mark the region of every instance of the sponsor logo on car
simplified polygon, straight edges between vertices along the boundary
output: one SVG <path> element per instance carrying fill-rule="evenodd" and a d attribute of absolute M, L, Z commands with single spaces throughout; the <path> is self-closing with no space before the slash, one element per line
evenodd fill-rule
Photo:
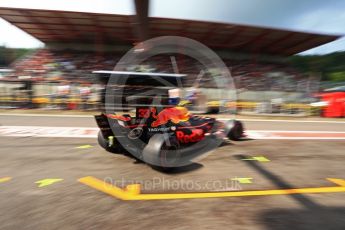
<path fill-rule="evenodd" d="M 175 124 L 179 124 L 178 123 L 187 121 L 190 119 L 190 115 L 187 109 L 183 107 L 173 107 L 171 108 L 166 108 L 157 114 L 156 113 L 156 109 L 154 108 L 151 109 L 152 115 L 152 117 L 156 120 L 154 121 L 153 121 L 151 125 L 152 127 L 156 127 L 167 124 L 170 121 Z"/>
<path fill-rule="evenodd" d="M 170 130 L 170 128 L 168 127 L 161 127 L 157 128 L 149 128 L 147 129 L 151 132 L 166 132 Z"/>
<path fill-rule="evenodd" d="M 193 129 L 192 131 L 191 129 L 191 134 L 187 134 L 182 131 L 176 131 L 176 136 L 179 142 L 182 143 L 191 143 L 200 141 L 204 138 L 205 134 L 203 130 L 201 129 Z"/>

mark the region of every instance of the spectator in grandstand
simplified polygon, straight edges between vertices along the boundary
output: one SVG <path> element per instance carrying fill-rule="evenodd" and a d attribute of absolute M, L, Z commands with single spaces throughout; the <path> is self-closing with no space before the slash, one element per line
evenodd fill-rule
<path fill-rule="evenodd" d="M 82 109 L 85 110 L 89 108 L 88 105 L 89 100 L 91 95 L 91 89 L 88 84 L 81 84 L 83 85 L 79 88 L 79 92 L 81 100 L 82 105 L 81 106 Z"/>
<path fill-rule="evenodd" d="M 60 107 L 61 105 L 62 109 L 66 109 L 68 108 L 67 105 L 69 97 L 70 91 L 71 93 L 71 88 L 70 84 L 66 81 L 64 81 L 60 83 L 60 84 L 57 88 L 57 98 L 59 99 Z"/>

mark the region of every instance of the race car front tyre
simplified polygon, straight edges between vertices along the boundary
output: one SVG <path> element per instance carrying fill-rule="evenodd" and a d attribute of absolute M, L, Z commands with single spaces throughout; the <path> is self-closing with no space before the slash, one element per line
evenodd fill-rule
<path fill-rule="evenodd" d="M 98 141 L 99 145 L 107 151 L 109 152 L 116 153 L 123 153 L 124 151 L 123 147 L 121 145 L 116 139 L 116 137 L 113 137 L 113 141 L 112 145 L 109 144 L 109 140 L 105 138 L 104 137 L 101 131 L 99 131 L 98 134 Z"/>

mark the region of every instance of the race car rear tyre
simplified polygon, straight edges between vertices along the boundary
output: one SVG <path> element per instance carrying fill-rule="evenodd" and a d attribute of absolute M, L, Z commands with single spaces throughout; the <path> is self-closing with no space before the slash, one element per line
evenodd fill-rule
<path fill-rule="evenodd" d="M 232 140 L 237 141 L 241 139 L 243 135 L 244 131 L 244 128 L 242 122 L 235 120 L 232 121 L 227 123 L 226 125 L 228 126 L 227 129 L 229 130 L 228 135 L 227 133 L 229 139 Z"/>
<path fill-rule="evenodd" d="M 105 138 L 104 137 L 101 131 L 99 131 L 98 134 L 98 141 L 99 145 L 107 151 L 109 152 L 116 153 L 123 153 L 124 151 L 123 147 L 121 145 L 116 139 L 115 136 L 113 140 L 113 145 L 111 146 L 109 146 L 109 141 Z"/>

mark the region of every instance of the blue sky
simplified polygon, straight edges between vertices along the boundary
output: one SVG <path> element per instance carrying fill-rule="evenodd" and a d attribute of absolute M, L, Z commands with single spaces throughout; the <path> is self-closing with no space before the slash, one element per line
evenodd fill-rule
<path fill-rule="evenodd" d="M 323 33 L 340 34 L 345 34 L 345 0 L 238 0 L 150 0 L 150 16 L 154 16 L 215 21 L 236 23 L 283 28 L 295 30 Z M 0 7 L 7 7 L 34 8 L 91 12 L 125 14 L 134 14 L 134 9 L 133 0 L 30 0 L 26 1 L 20 0 L 0 0 Z M 4 21 L 0 18 L 0 45 L 5 45 L 11 47 L 38 47 L 44 45 L 30 36 Z M 345 37 L 336 41 L 313 49 L 305 52 L 302 54 L 321 54 L 345 50 Z"/>

